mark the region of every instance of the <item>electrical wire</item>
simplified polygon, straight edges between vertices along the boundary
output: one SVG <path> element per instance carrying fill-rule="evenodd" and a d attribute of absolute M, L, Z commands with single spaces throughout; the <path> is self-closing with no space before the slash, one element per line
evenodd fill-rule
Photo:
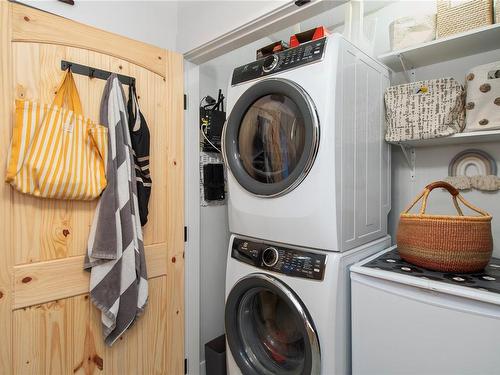
<path fill-rule="evenodd" d="M 216 150 L 220 153 L 222 154 L 221 150 L 214 145 L 208 138 L 205 134 L 205 130 L 203 128 L 205 127 L 206 129 L 207 125 L 205 123 L 202 127 L 201 131 L 202 135 L 207 142 Z"/>

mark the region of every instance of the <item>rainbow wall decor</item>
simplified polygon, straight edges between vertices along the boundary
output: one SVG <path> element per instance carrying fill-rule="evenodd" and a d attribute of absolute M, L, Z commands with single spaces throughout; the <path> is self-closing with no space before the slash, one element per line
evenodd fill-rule
<path fill-rule="evenodd" d="M 484 151 L 476 149 L 468 149 L 457 154 L 451 161 L 449 165 L 447 181 L 458 189 L 463 190 L 474 188 L 479 190 L 492 191 L 500 190 L 500 179 L 497 175 L 497 166 L 496 162 L 491 155 Z"/>

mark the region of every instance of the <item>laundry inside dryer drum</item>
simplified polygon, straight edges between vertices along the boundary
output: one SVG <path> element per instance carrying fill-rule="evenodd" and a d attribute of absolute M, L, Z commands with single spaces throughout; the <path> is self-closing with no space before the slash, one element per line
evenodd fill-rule
<path fill-rule="evenodd" d="M 304 364 L 304 338 L 298 327 L 300 323 L 296 315 L 281 298 L 269 290 L 261 290 L 245 296 L 238 310 L 238 315 L 240 322 L 242 344 L 258 352 L 257 357 L 266 359 L 256 363 L 256 367 L 261 369 L 263 373 L 274 370 L 284 370 L 288 373 L 300 373 Z"/>
<path fill-rule="evenodd" d="M 263 183 L 277 183 L 287 178 L 296 167 L 304 151 L 305 135 L 305 129 L 304 120 L 296 104 L 287 96 L 276 94 L 259 98 L 248 110 L 243 118 L 239 131 L 238 146 L 242 164 L 246 172 L 256 180 Z"/>
<path fill-rule="evenodd" d="M 319 345 L 314 327 L 304 306 L 296 298 L 291 291 L 283 292 L 279 281 L 275 280 L 273 285 L 255 275 L 241 281 L 234 287 L 228 298 L 226 306 L 226 335 L 232 355 L 244 375 L 254 374 L 267 375 L 309 375 L 319 373 Z"/>
<path fill-rule="evenodd" d="M 288 193 L 301 183 L 312 167 L 319 146 L 319 122 L 315 107 L 309 95 L 297 84 L 289 80 L 273 78 L 264 80 L 248 88 L 238 100 L 232 110 L 224 130 L 224 154 L 230 172 L 241 186 L 250 193 L 263 197 L 274 197 Z"/>

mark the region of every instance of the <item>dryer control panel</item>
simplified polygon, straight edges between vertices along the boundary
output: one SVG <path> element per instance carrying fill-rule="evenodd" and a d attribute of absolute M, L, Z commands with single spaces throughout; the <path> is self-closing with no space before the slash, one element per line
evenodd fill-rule
<path fill-rule="evenodd" d="M 257 242 L 240 238 L 235 238 L 233 242 L 231 256 L 235 259 L 259 268 L 291 276 L 317 280 L 322 280 L 324 276 L 324 272 L 326 265 L 327 255 L 301 250 L 288 248 L 272 244 L 268 244 L 263 242 Z"/>
<path fill-rule="evenodd" d="M 234 69 L 231 84 L 234 85 L 259 78 L 265 76 L 322 60 L 325 49 L 326 41 L 326 37 L 324 38 L 302 44 L 297 47 L 277 53 L 247 64 Z"/>

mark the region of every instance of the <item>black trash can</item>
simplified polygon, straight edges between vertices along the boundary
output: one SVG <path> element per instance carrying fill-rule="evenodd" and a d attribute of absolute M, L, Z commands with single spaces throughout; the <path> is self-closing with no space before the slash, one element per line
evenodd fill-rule
<path fill-rule="evenodd" d="M 205 344 L 205 355 L 206 375 L 226 375 L 226 345 L 225 334 L 218 337 Z"/>

